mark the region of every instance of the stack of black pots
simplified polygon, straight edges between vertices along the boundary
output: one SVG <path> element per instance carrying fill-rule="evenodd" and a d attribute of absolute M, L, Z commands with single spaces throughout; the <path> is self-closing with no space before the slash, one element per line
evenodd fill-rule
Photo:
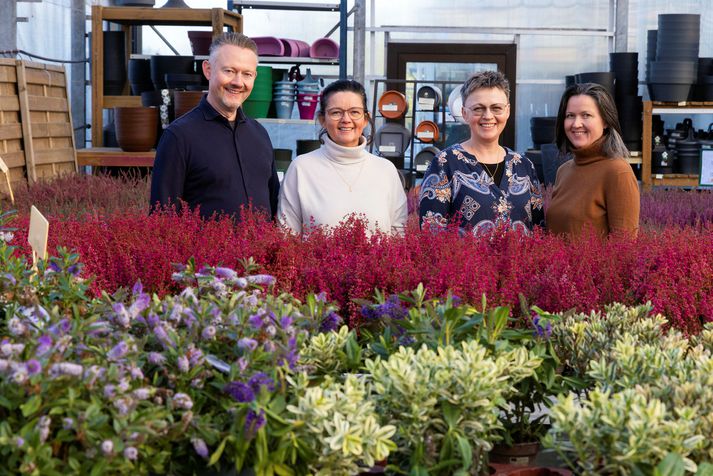
<path fill-rule="evenodd" d="M 691 99 L 695 101 L 713 101 L 713 58 L 698 58 L 698 71 L 696 84 L 693 85 L 691 95 Z"/>
<path fill-rule="evenodd" d="M 103 68 L 104 72 L 103 85 L 104 95 L 122 95 L 126 79 L 125 36 L 123 31 L 103 31 L 104 52 L 103 59 Z"/>
<path fill-rule="evenodd" d="M 577 84 L 590 83 L 595 83 L 603 86 L 614 98 L 615 88 L 615 75 L 611 72 L 589 72 L 585 73 L 580 73 L 575 75 L 575 81 Z"/>
<path fill-rule="evenodd" d="M 658 16 L 658 31 L 656 37 L 656 54 L 655 59 L 647 58 L 649 62 L 649 75 L 647 79 L 651 98 L 655 101 L 673 102 L 688 101 L 692 84 L 697 80 L 697 73 L 700 32 L 700 14 L 663 14 Z M 651 55 L 651 46 L 647 50 Z"/>
<path fill-rule="evenodd" d="M 643 106 L 642 99 L 638 94 L 638 53 L 634 52 L 630 53 L 622 52 L 618 53 L 610 53 L 610 68 L 615 77 L 614 97 L 618 112 L 620 124 L 622 131 L 622 137 L 629 151 L 640 151 L 642 146 L 642 118 Z"/>
<path fill-rule="evenodd" d="M 647 84 L 650 80 L 651 76 L 651 62 L 655 61 L 656 57 L 657 39 L 658 30 L 647 30 L 647 45 L 646 68 L 646 78 Z"/>
<path fill-rule="evenodd" d="M 556 122 L 557 116 L 544 116 L 542 117 L 532 117 L 530 121 L 531 125 L 531 136 L 533 143 L 533 147 L 526 152 L 526 156 L 532 162 L 540 182 L 544 184 L 545 180 L 542 152 L 541 150 L 543 145 L 554 144 L 555 138 Z"/>
<path fill-rule="evenodd" d="M 554 143 L 555 137 L 556 116 L 554 117 L 532 117 L 530 121 L 531 125 L 531 135 L 533 143 L 533 149 L 540 150 L 542 144 L 547 144 Z"/>

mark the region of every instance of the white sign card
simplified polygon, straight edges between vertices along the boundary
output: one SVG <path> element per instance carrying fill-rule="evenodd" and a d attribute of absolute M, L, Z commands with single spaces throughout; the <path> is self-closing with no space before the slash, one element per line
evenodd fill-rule
<path fill-rule="evenodd" d="M 31 246 L 33 251 L 33 261 L 36 265 L 38 259 L 46 260 L 47 252 L 47 246 L 49 226 L 48 220 L 41 214 L 37 208 L 33 205 L 31 208 L 30 221 L 28 237 L 28 242 Z"/>
<path fill-rule="evenodd" d="M 3 174 L 4 172 L 6 182 L 10 196 L 11 202 L 14 206 L 14 196 L 9 176 L 9 169 L 7 165 L 1 157 L 0 158 L 0 170 Z"/>
<path fill-rule="evenodd" d="M 700 179 L 699 184 L 702 186 L 713 186 L 713 149 L 701 149 L 701 164 Z"/>

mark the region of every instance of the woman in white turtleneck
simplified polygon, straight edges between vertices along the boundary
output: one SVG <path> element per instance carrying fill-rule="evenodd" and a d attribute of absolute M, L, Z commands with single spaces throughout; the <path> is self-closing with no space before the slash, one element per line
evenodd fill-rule
<path fill-rule="evenodd" d="M 325 87 L 322 93 L 318 118 L 323 129 L 320 135 L 323 144 L 319 149 L 297 157 L 291 164 L 286 173 L 280 191 L 278 209 L 278 221 L 298 233 L 307 233 L 312 226 L 335 226 L 352 215 L 366 219 L 370 232 L 402 233 L 407 219 L 407 200 L 396 168 L 390 161 L 366 152 L 367 140 L 362 134 L 370 119 L 367 110 L 366 92 L 360 83 L 350 80 L 339 80 Z"/>

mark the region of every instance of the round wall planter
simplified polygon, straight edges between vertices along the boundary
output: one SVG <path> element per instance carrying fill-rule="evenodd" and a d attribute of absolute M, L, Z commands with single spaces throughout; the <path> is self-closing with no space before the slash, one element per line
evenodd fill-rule
<path fill-rule="evenodd" d="M 408 110 L 408 103 L 404 94 L 395 90 L 388 90 L 382 94 L 378 101 L 378 109 L 382 116 L 388 119 L 398 119 L 404 116 Z"/>

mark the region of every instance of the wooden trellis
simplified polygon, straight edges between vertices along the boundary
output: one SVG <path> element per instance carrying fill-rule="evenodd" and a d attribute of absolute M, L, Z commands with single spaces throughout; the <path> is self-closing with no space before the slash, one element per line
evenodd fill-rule
<path fill-rule="evenodd" d="M 32 183 L 40 179 L 46 179 L 77 171 L 76 153 L 68 94 L 67 79 L 64 67 L 12 59 L 0 59 L 0 154 L 9 168 L 9 176 L 12 183 Z M 0 191 L 7 193 L 7 186 L 0 181 Z"/>

